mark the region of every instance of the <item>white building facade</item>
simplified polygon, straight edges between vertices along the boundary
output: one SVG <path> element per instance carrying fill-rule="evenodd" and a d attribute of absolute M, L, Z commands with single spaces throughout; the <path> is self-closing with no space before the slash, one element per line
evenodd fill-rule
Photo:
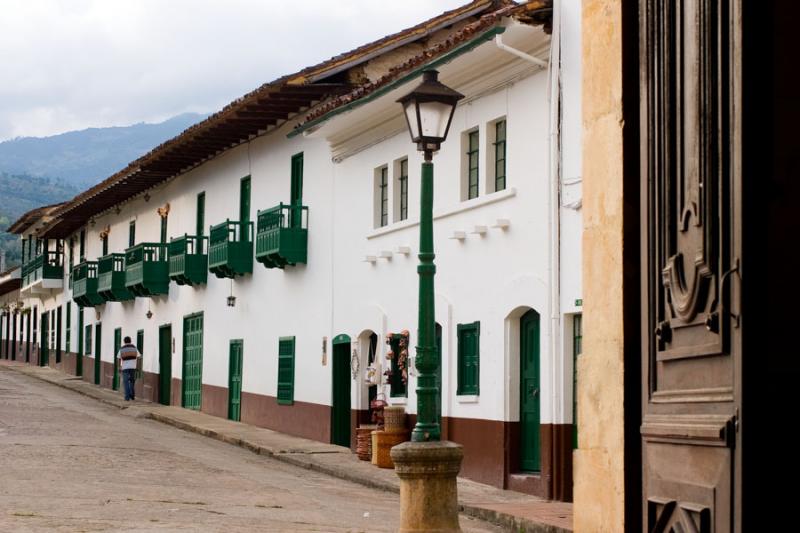
<path fill-rule="evenodd" d="M 129 335 L 144 353 L 137 395 L 152 401 L 173 404 L 312 439 L 354 447 L 356 426 L 371 422 L 370 401 L 378 397 L 405 407 L 413 425 L 416 409 L 414 351 L 417 314 L 417 257 L 421 155 L 410 141 L 397 99 L 415 87 L 424 69 L 437 68 L 442 81 L 467 96 L 456 109 L 448 139 L 435 156 L 436 321 L 441 355 L 441 405 L 443 437 L 465 445 L 463 476 L 555 499 L 570 499 L 573 426 L 572 370 L 580 339 L 580 190 L 579 107 L 579 52 L 562 44 L 560 19 L 579 21 L 579 14 L 531 3 L 520 6 L 485 1 L 472 3 L 408 30 L 260 88 L 68 203 L 24 216 L 11 228 L 21 234 L 26 251 L 19 305 L 12 304 L 15 359 L 60 367 L 105 387 L 118 387 L 113 356 L 122 338 Z M 63 275 L 30 274 L 38 263 Z M 403 363 L 401 340 L 407 344 L 409 359 Z"/>

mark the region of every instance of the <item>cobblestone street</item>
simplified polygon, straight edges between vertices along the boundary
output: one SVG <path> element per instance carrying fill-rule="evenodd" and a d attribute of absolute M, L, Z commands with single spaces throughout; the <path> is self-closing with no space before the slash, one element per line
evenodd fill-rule
<path fill-rule="evenodd" d="M 398 522 L 399 496 L 288 465 L 244 450 L 137 416 L 137 408 L 119 410 L 24 375 L 0 370 L 0 531 L 141 531 L 145 530 L 276 531 L 394 531 Z M 462 515 L 461 522 L 464 531 L 501 531 L 488 524 Z"/>

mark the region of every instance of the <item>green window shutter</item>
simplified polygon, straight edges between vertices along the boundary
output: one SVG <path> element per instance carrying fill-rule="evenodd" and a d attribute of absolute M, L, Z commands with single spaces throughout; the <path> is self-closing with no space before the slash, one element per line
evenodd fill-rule
<path fill-rule="evenodd" d="M 104 236 L 102 239 L 102 256 L 104 256 L 108 255 L 108 236 Z"/>
<path fill-rule="evenodd" d="M 278 389 L 277 399 L 279 404 L 286 405 L 293 405 L 294 381 L 295 338 L 293 335 L 292 337 L 280 337 L 279 342 Z"/>
<path fill-rule="evenodd" d="M 295 207 L 302 206 L 303 184 L 303 173 L 304 157 L 303 153 L 299 153 L 292 156 L 291 163 L 290 203 Z M 298 209 L 292 209 L 289 222 L 291 228 L 300 228 L 302 224 L 302 211 Z"/>
<path fill-rule="evenodd" d="M 85 230 L 82 229 L 80 233 L 79 244 L 79 256 L 80 262 L 84 261 L 85 259 Z"/>
<path fill-rule="evenodd" d="M 131 247 L 135 245 L 136 224 L 134 220 L 129 223 L 129 247 Z"/>
<path fill-rule="evenodd" d="M 201 237 L 204 233 L 205 215 L 205 192 L 202 192 L 197 195 L 196 223 L 196 235 Z"/>
<path fill-rule="evenodd" d="M 247 222 L 250 220 L 251 200 L 251 180 L 250 176 L 242 177 L 240 184 L 240 209 L 239 222 Z"/>
<path fill-rule="evenodd" d="M 457 395 L 479 395 L 479 348 L 480 326 L 480 322 L 475 322 L 470 324 L 458 324 L 457 328 L 458 340 L 458 372 Z"/>
<path fill-rule="evenodd" d="M 161 216 L 160 231 L 161 243 L 167 243 L 167 237 L 168 215 Z"/>
<path fill-rule="evenodd" d="M 495 123 L 495 191 L 503 191 L 506 187 L 506 121 L 502 120 Z"/>

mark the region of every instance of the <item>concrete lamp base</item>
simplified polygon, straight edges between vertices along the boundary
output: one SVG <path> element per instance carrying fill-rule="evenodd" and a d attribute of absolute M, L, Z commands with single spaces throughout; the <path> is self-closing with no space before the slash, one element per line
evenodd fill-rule
<path fill-rule="evenodd" d="M 391 448 L 391 455 L 397 473 L 401 481 L 400 488 L 401 517 L 399 533 L 423 532 L 440 533 L 461 531 L 458 518 L 457 477 L 463 457 L 462 445 L 445 441 L 432 442 L 406 442 Z"/>

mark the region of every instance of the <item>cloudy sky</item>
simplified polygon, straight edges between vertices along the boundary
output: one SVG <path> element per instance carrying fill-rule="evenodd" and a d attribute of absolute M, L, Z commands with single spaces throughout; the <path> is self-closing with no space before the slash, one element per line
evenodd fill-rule
<path fill-rule="evenodd" d="M 3 0 L 0 21 L 0 141 L 19 136 L 43 136 L 94 126 L 125 125 L 138 122 L 156 122 L 186 111 L 212 112 L 263 83 L 394 32 L 468 2 L 464 0 L 10 0 Z"/>

